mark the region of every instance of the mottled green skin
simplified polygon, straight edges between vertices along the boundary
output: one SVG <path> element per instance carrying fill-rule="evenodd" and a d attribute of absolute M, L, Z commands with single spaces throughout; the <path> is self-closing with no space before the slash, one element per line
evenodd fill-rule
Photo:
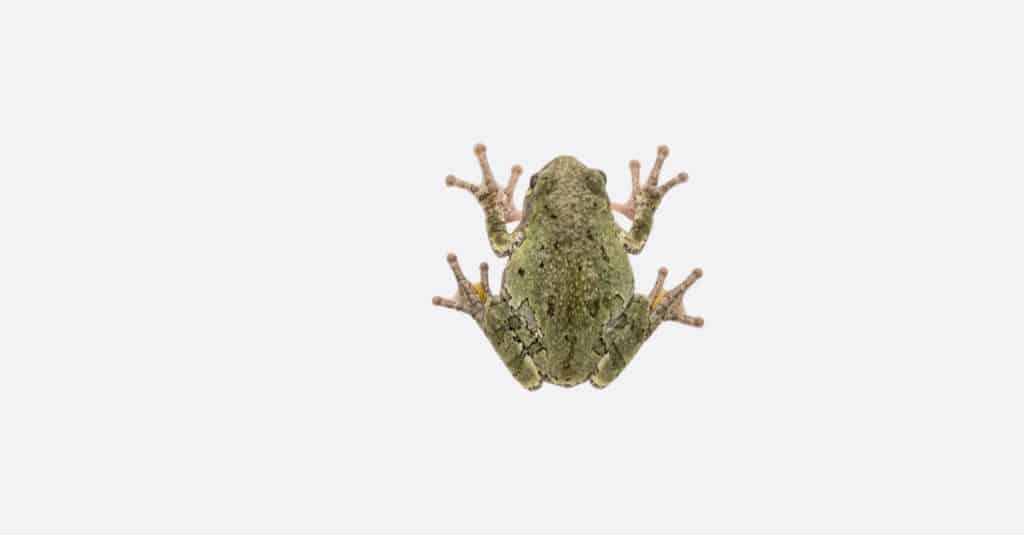
<path fill-rule="evenodd" d="M 525 199 L 522 243 L 511 255 L 503 275 L 502 288 L 512 309 L 531 313 L 541 337 L 543 349 L 531 356 L 542 377 L 549 382 L 569 386 L 588 380 L 597 368 L 598 363 L 607 353 L 605 331 L 610 319 L 619 316 L 632 296 L 634 284 L 632 271 L 610 208 L 603 172 L 587 168 L 571 157 L 563 156 L 552 161 L 537 174 Z"/>
<path fill-rule="evenodd" d="M 619 374 L 656 326 L 650 319 L 650 304 L 646 296 L 633 294 L 634 280 L 627 253 L 641 250 L 650 230 L 653 212 L 661 198 L 655 191 L 638 198 L 637 218 L 630 232 L 623 231 L 613 219 L 605 187 L 606 179 L 604 172 L 586 167 L 571 156 L 561 156 L 551 161 L 532 178 L 525 200 L 523 221 L 513 232 L 507 232 L 495 209 L 489 208 L 487 194 L 480 199 L 487 215 L 488 234 L 496 254 L 511 256 L 504 272 L 499 295 L 488 297 L 480 325 L 513 375 L 525 388 L 536 389 L 545 381 L 569 387 L 588 380 L 603 388 Z"/>

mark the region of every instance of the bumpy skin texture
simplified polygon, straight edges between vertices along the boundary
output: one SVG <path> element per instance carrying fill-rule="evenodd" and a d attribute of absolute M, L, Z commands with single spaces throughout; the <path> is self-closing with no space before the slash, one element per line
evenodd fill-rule
<path fill-rule="evenodd" d="M 449 176 L 448 184 L 472 191 L 485 212 L 486 231 L 496 255 L 509 257 L 497 296 L 490 293 L 486 264 L 481 264 L 481 283 L 475 286 L 466 280 L 453 253 L 448 258 L 456 277 L 457 292 L 454 300 L 435 298 L 433 303 L 466 312 L 478 323 L 516 380 L 529 390 L 539 388 L 544 381 L 570 387 L 589 380 L 594 386 L 603 387 L 615 379 L 661 322 L 668 319 L 701 327 L 703 319 L 686 316 L 682 308 L 682 295 L 702 274 L 696 269 L 685 282 L 665 293 L 661 290 L 667 271 L 663 267 L 651 295 L 634 294 L 634 279 L 627 254 L 641 251 L 653 224 L 653 215 L 666 191 L 687 179 L 683 173 L 658 188 L 657 175 L 668 149 L 659 147 L 659 156 L 648 182 L 641 186 L 638 177 L 639 163 L 632 162 L 633 192 L 627 204 L 610 203 L 606 190 L 606 176 L 602 171 L 588 168 L 571 156 L 556 157 L 531 178 L 522 213 L 511 202 L 512 190 L 521 170 L 514 168 L 508 186 L 503 191 L 493 179 L 481 144 L 475 149 L 485 176 L 482 185 L 471 185 Z M 614 208 L 634 220 L 630 231 L 622 230 L 611 215 Z M 519 226 L 509 233 L 505 224 L 520 217 Z"/>

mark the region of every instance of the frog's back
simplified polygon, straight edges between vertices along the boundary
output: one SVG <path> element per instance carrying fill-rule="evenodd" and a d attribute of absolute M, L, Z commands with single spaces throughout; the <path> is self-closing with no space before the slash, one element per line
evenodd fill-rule
<path fill-rule="evenodd" d="M 546 195 L 537 194 L 529 201 L 524 241 L 511 256 L 503 277 L 503 286 L 511 297 L 513 306 L 528 312 L 527 317 L 540 333 L 544 351 L 533 358 L 545 379 L 556 384 L 573 385 L 587 380 L 606 350 L 602 336 L 606 324 L 623 310 L 633 291 L 633 275 L 610 210 L 602 181 L 600 188 L 564 173 L 555 185 L 545 184 L 549 189 Z M 556 159 L 545 170 L 560 160 Z"/>

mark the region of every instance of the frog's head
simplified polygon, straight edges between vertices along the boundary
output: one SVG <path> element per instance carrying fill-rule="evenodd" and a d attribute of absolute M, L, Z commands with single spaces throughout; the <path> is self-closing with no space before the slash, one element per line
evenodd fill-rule
<path fill-rule="evenodd" d="M 609 203 L 605 187 L 607 178 L 603 171 L 587 167 L 572 156 L 557 156 L 531 177 L 524 203 L 525 219 L 545 223 L 568 224 L 572 221 L 589 220 L 598 213 L 609 212 Z"/>

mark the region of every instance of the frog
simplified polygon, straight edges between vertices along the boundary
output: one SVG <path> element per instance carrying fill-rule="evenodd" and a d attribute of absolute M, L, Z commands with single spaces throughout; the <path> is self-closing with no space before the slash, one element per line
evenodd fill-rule
<path fill-rule="evenodd" d="M 473 150 L 483 176 L 479 183 L 470 183 L 450 174 L 445 179 L 445 185 L 470 192 L 483 210 L 486 235 L 496 256 L 507 259 L 499 287 L 492 293 L 487 262 L 479 264 L 480 279 L 474 283 L 467 278 L 454 251 L 446 256 L 457 290 L 452 298 L 433 296 L 432 304 L 467 314 L 481 329 L 514 379 L 527 390 L 536 390 L 546 383 L 570 388 L 588 381 L 595 388 L 605 388 L 619 376 L 648 338 L 664 322 L 675 322 L 694 327 L 704 327 L 704 318 L 687 314 L 682 301 L 687 291 L 704 273 L 697 267 L 679 284 L 665 291 L 668 268 L 660 267 L 652 290 L 646 294 L 634 292 L 634 276 L 628 255 L 641 253 L 652 230 L 654 214 L 668 191 L 689 180 L 684 171 L 659 185 L 661 171 L 670 149 L 661 144 L 647 179 L 641 182 L 639 160 L 629 161 L 632 186 L 626 202 L 612 202 L 606 190 L 607 176 L 602 170 L 590 168 L 571 155 L 557 156 L 530 177 L 521 210 L 514 201 L 515 188 L 524 168 L 514 165 L 504 186 L 496 180 L 488 160 L 486 145 L 477 143 Z M 628 229 L 621 227 L 612 215 L 617 212 L 631 222 Z"/>

